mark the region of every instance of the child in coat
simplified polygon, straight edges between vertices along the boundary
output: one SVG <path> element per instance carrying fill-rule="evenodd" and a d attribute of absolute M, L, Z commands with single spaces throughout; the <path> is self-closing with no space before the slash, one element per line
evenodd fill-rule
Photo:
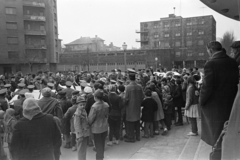
<path fill-rule="evenodd" d="M 144 134 L 143 138 L 149 138 L 150 135 L 153 139 L 154 134 L 153 133 L 154 114 L 156 110 L 157 112 L 158 106 L 158 105 L 156 101 L 151 97 L 152 95 L 152 94 L 151 90 L 147 89 L 145 92 L 145 94 L 146 98 L 143 100 L 142 105 L 143 109 L 142 110 L 142 115 L 141 119 L 144 123 Z M 150 130 L 150 134 L 149 133 Z"/>
<path fill-rule="evenodd" d="M 78 107 L 74 115 L 74 125 L 77 141 L 78 159 L 79 160 L 86 160 L 86 156 L 88 140 L 90 135 L 90 127 L 88 121 L 87 113 L 85 109 L 86 101 L 84 97 L 81 96 L 77 98 Z"/>

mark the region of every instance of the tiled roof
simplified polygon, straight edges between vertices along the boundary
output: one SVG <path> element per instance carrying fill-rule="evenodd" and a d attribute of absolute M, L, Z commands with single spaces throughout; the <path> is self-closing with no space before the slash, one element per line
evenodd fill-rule
<path fill-rule="evenodd" d="M 95 42 L 96 41 L 104 41 L 104 40 L 98 37 L 94 38 L 86 37 L 82 37 L 70 43 L 64 45 L 69 45 L 84 44 L 90 44 Z"/>

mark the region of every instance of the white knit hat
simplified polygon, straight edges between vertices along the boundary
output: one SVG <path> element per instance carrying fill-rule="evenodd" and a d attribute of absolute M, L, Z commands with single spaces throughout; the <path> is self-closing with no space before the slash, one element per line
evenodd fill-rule
<path fill-rule="evenodd" d="M 84 92 L 87 93 L 92 93 L 93 92 L 91 87 L 87 86 L 84 88 Z"/>
<path fill-rule="evenodd" d="M 23 116 L 28 119 L 31 120 L 32 120 L 33 117 L 38 114 L 41 113 L 41 109 L 38 104 L 36 100 L 32 98 L 27 98 L 23 103 Z"/>

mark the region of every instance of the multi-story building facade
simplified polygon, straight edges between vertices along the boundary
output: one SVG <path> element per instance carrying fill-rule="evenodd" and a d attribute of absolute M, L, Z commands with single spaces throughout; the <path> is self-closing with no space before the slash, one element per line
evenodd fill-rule
<path fill-rule="evenodd" d="M 42 70 L 47 70 L 56 71 L 56 64 L 58 61 L 59 53 L 61 49 L 61 42 L 58 38 L 58 29 L 57 8 L 57 4 L 56 0 L 1 0 L 0 3 L 0 51 L 0 73 L 7 73 L 12 72 L 21 71 L 25 73 L 33 71 Z"/>
<path fill-rule="evenodd" d="M 205 47 L 207 43 L 211 41 L 216 40 L 216 21 L 212 15 L 208 16 L 192 17 L 187 18 L 183 18 L 180 16 L 175 16 L 174 14 L 170 14 L 168 18 L 161 18 L 160 20 L 147 22 L 140 22 L 140 32 L 138 29 L 135 33 L 140 33 L 140 39 L 135 40 L 140 43 L 142 49 L 150 49 L 167 48 L 171 49 L 174 53 L 174 64 L 180 67 L 192 67 L 196 66 L 202 68 L 205 63 L 209 58 Z"/>

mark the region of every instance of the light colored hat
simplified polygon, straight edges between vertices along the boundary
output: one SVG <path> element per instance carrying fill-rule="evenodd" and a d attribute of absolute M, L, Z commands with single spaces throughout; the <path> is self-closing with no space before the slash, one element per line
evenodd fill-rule
<path fill-rule="evenodd" d="M 27 98 L 23 103 L 23 116 L 28 119 L 31 120 L 32 120 L 33 117 L 38 114 L 41 113 L 41 109 L 38 104 L 36 100 L 32 98 Z"/>
<path fill-rule="evenodd" d="M 45 97 L 50 97 L 51 95 L 51 89 L 47 87 L 42 90 L 42 95 Z"/>
<path fill-rule="evenodd" d="M 84 92 L 87 93 L 92 93 L 93 92 L 91 87 L 87 86 L 84 88 Z"/>

